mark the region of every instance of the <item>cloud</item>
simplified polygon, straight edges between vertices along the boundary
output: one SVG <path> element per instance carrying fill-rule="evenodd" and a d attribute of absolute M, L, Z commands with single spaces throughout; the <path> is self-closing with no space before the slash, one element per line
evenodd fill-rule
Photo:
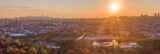
<path fill-rule="evenodd" d="M 28 7 L 20 6 L 0 6 L 0 8 L 27 8 L 28 9 L 32 7 Z"/>
<path fill-rule="evenodd" d="M 26 11 L 24 10 L 30 11 L 28 10 L 37 11 L 45 12 L 46 10 L 45 9 L 35 8 L 31 7 L 19 6 L 0 6 L 0 10 L 13 10 Z"/>
<path fill-rule="evenodd" d="M 0 17 L 11 17 L 22 16 L 35 15 L 40 15 L 47 14 L 47 11 L 45 9 L 41 9 L 29 7 L 13 6 L 0 6 Z M 9 14 L 8 15 L 8 13 L 9 13 Z"/>

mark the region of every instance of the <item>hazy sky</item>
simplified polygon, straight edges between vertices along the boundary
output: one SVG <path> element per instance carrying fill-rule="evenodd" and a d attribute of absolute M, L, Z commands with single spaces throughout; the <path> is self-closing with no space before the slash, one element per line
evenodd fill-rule
<path fill-rule="evenodd" d="M 118 2 L 120 5 L 120 9 L 118 13 L 115 15 L 125 15 L 130 16 L 142 14 L 153 14 L 155 12 L 160 12 L 160 0 L 0 0 L 0 17 L 9 17 L 26 16 L 32 15 L 36 16 L 40 16 L 43 15 L 43 16 L 60 17 L 107 17 L 115 14 L 110 13 L 108 9 L 109 5 L 109 3 L 112 3 L 114 1 Z"/>

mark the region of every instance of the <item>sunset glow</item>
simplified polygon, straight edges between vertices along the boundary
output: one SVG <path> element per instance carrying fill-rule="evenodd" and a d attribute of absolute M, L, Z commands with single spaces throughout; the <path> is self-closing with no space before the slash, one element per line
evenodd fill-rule
<path fill-rule="evenodd" d="M 114 3 L 111 3 L 110 7 L 110 11 L 113 12 L 117 12 L 119 9 L 120 8 L 118 3 L 116 2 L 112 2 Z"/>
<path fill-rule="evenodd" d="M 64 18 L 62 17 L 68 18 L 73 17 L 77 17 L 82 18 L 80 17 L 91 18 L 102 18 L 112 16 L 114 13 L 114 15 L 125 16 L 139 16 L 140 14 L 144 14 L 153 15 L 154 12 L 159 12 L 160 10 L 160 0 L 68 0 L 70 1 L 66 0 L 35 0 L 31 2 L 30 0 L 0 0 L 0 17 L 10 17 L 27 16 L 46 16 Z M 11 14 L 8 14 L 9 13 Z"/>

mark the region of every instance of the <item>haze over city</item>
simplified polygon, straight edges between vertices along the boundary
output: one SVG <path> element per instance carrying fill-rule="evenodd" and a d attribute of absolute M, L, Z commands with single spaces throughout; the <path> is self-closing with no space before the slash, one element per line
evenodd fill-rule
<path fill-rule="evenodd" d="M 11 17 L 28 16 L 44 16 L 55 17 L 68 18 L 72 17 L 83 18 L 103 18 L 116 15 L 117 16 L 139 16 L 141 14 L 146 14 L 153 15 L 153 13 L 158 12 L 160 11 L 160 0 L 0 0 L 0 17 Z M 118 5 L 118 11 L 114 12 L 109 12 L 112 10 L 109 10 L 112 3 L 114 3 L 115 1 Z"/>
<path fill-rule="evenodd" d="M 160 0 L 0 0 L 0 54 L 160 54 Z"/>

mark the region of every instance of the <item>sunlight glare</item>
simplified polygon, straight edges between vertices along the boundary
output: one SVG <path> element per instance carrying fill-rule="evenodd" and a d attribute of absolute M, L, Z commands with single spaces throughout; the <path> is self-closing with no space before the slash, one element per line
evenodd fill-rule
<path fill-rule="evenodd" d="M 110 7 L 110 11 L 113 12 L 117 12 L 119 9 L 119 4 L 116 2 L 112 3 L 111 3 Z"/>

